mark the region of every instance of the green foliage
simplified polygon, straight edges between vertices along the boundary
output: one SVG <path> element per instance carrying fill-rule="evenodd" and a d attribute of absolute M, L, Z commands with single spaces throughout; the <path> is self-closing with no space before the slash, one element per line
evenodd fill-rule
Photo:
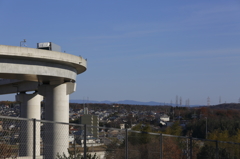
<path fill-rule="evenodd" d="M 61 155 L 57 154 L 57 158 L 60 159 L 84 159 L 84 156 L 80 155 L 82 154 L 77 154 L 76 156 L 71 154 L 68 156 L 66 156 L 63 152 L 63 155 Z M 94 155 L 88 154 L 87 155 L 87 159 L 98 159 L 97 155 L 96 157 L 96 152 Z"/>
<path fill-rule="evenodd" d="M 229 134 L 227 130 L 221 131 L 220 129 L 216 129 L 218 130 L 215 130 L 211 133 L 209 133 L 208 138 L 208 139 L 213 140 L 228 141 L 230 140 Z"/>
<path fill-rule="evenodd" d="M 144 124 L 140 123 L 138 124 L 131 129 L 135 131 L 149 132 L 151 131 L 151 128 L 149 124 Z"/>
<path fill-rule="evenodd" d="M 238 133 L 238 130 L 240 126 L 240 114 L 238 110 L 232 111 L 234 110 L 225 110 L 211 109 L 207 107 L 202 107 L 196 111 L 196 113 L 199 117 L 199 119 L 194 119 L 188 122 L 187 126 L 186 124 L 186 128 L 183 132 L 183 135 L 187 135 L 187 133 L 191 131 L 193 137 L 202 138 L 206 138 L 206 125 L 207 123 L 207 128 L 208 134 L 212 133 L 216 133 L 217 128 L 219 132 L 227 131 L 229 136 L 227 140 L 230 141 L 230 139 Z M 206 118 L 204 117 L 207 117 L 207 121 L 206 123 Z"/>
<path fill-rule="evenodd" d="M 237 129 L 237 133 L 236 134 L 233 138 L 233 141 L 236 142 L 240 143 L 240 129 Z"/>
<path fill-rule="evenodd" d="M 187 124 L 185 129 L 183 135 L 188 135 L 188 132 L 192 132 L 192 136 L 194 137 L 201 138 L 205 138 L 206 130 L 206 121 L 204 120 L 197 120 L 199 121 L 191 122 Z"/>
<path fill-rule="evenodd" d="M 75 156 L 74 154 L 69 152 L 69 156 L 67 156 L 64 152 L 63 155 L 60 155 L 58 152 L 57 157 L 57 159 L 84 159 L 84 156 L 80 154 L 80 150 L 79 152 L 78 148 Z M 97 155 L 96 157 L 96 152 L 94 155 L 87 153 L 87 159 L 98 159 Z"/>
<path fill-rule="evenodd" d="M 216 151 L 215 147 L 208 145 L 204 145 L 201 149 L 201 150 L 197 155 L 197 159 L 215 159 L 216 157 Z M 229 152 L 228 153 L 226 149 L 222 148 L 221 147 L 218 151 L 218 153 L 219 159 L 229 159 L 233 157 L 230 157 L 230 153 Z"/>
<path fill-rule="evenodd" d="M 129 136 L 128 140 L 131 144 L 135 145 L 140 144 L 147 144 L 151 139 L 151 137 L 153 136 L 146 133 L 151 131 L 151 129 L 150 125 L 146 124 L 148 125 L 143 124 L 139 123 L 141 124 L 137 124 L 134 128 L 133 126 L 132 130 L 137 131 L 141 131 L 141 133 L 138 133 L 132 132 L 127 136 Z"/>
<path fill-rule="evenodd" d="M 169 128 L 168 126 L 165 132 L 167 134 L 180 136 L 182 132 L 182 128 L 179 122 L 174 122 Z"/>

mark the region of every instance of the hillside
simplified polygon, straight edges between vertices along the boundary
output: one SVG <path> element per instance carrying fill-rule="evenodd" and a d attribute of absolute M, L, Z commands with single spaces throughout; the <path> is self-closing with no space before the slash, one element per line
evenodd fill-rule
<path fill-rule="evenodd" d="M 225 103 L 221 104 L 212 106 L 208 106 L 209 108 L 214 109 L 218 109 L 233 110 L 240 110 L 240 104 L 238 103 Z"/>

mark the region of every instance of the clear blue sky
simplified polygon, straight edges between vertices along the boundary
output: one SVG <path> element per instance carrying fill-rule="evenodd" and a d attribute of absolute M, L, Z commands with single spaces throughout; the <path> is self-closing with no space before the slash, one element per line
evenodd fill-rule
<path fill-rule="evenodd" d="M 193 1 L 177 0 L 165 1 L 153 0 L 149 1 L 143 0 L 61 0 L 0 0 L 0 44 L 19 46 L 20 41 L 26 38 L 28 47 L 36 48 L 36 42 L 53 42 L 61 46 L 63 51 L 76 55 L 80 55 L 88 60 L 88 69 L 85 73 L 78 75 L 77 84 L 77 91 L 70 96 L 71 99 L 87 99 L 100 101 L 104 100 L 117 101 L 126 99 L 147 102 L 147 101 L 166 102 L 175 101 L 176 95 L 181 96 L 184 104 L 186 99 L 190 98 L 190 104 L 207 104 L 207 97 L 211 98 L 211 104 L 218 104 L 220 95 L 223 102 L 238 102 L 240 95 L 240 0 L 209 0 Z M 14 100 L 14 95 L 1 95 L 0 100 Z"/>

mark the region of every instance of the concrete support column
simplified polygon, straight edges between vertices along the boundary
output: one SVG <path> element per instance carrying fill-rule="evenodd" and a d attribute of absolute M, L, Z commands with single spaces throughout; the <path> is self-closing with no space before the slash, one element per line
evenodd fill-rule
<path fill-rule="evenodd" d="M 21 111 L 20 116 L 24 118 L 32 119 L 34 118 L 40 120 L 41 118 L 41 106 L 42 96 L 41 96 L 36 93 L 32 94 L 28 94 L 23 93 L 16 95 L 16 101 L 22 102 L 21 103 Z M 21 125 L 20 136 L 20 144 L 19 149 L 20 147 L 19 155 L 22 156 L 32 156 L 33 154 L 33 121 L 28 120 L 30 121 L 21 120 Z M 40 156 L 40 123 L 36 123 L 36 156 Z"/>
<path fill-rule="evenodd" d="M 74 83 L 63 83 L 65 84 L 51 85 L 44 85 L 40 86 L 39 90 L 41 94 L 45 96 L 44 103 L 45 101 L 45 120 L 49 120 L 51 121 L 69 123 L 69 94 L 70 94 L 69 90 L 73 84 Z M 67 155 L 68 155 L 69 139 L 69 125 L 66 124 L 46 123 L 44 125 L 44 152 L 46 159 L 51 159 L 56 158 L 57 154 L 63 155 L 63 153 Z"/>

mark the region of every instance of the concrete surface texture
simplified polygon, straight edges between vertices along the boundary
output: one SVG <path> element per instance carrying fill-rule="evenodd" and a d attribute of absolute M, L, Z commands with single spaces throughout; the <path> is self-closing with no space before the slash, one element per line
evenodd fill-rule
<path fill-rule="evenodd" d="M 46 82 L 57 80 L 70 81 L 76 81 L 76 75 L 82 73 L 86 70 L 86 60 L 81 57 L 59 52 L 22 47 L 0 45 L 0 78 L 11 79 L 25 80 L 29 81 Z"/>
<path fill-rule="evenodd" d="M 40 103 L 44 97 L 45 119 L 51 121 L 69 123 L 69 95 L 75 91 L 76 87 L 76 76 L 81 73 L 87 70 L 87 61 L 81 57 L 59 52 L 46 50 L 12 46 L 0 45 L 0 94 L 17 93 L 16 98 L 17 101 L 21 102 L 21 117 L 40 119 L 41 111 L 41 107 Z M 67 154 L 68 144 L 69 146 L 68 139 L 69 132 L 68 125 L 52 124 L 46 124 L 44 130 L 44 139 L 43 141 L 45 158 L 50 159 L 55 158 L 57 154 Z M 21 143 L 20 156 L 32 156 L 32 149 L 33 138 L 31 137 L 33 132 L 31 123 L 24 122 L 21 124 L 20 139 Z M 38 126 L 36 136 L 36 148 L 37 156 L 40 156 L 40 126 Z M 29 91 L 35 91 L 31 94 L 25 94 Z"/>
<path fill-rule="evenodd" d="M 21 103 L 21 117 L 32 119 L 36 119 L 40 120 L 41 118 L 41 102 L 43 99 L 43 97 L 42 96 L 37 94 L 38 93 L 30 94 L 21 93 L 21 94 L 16 95 L 16 101 L 22 102 Z M 19 149 L 20 147 L 19 155 L 22 156 L 31 156 L 33 151 L 33 123 L 28 121 L 23 121 L 19 124 L 21 124 L 20 137 L 20 142 Z M 40 131 L 36 131 L 36 155 L 39 156 L 40 154 Z M 40 124 L 37 124 L 36 126 L 36 130 L 40 130 Z"/>

